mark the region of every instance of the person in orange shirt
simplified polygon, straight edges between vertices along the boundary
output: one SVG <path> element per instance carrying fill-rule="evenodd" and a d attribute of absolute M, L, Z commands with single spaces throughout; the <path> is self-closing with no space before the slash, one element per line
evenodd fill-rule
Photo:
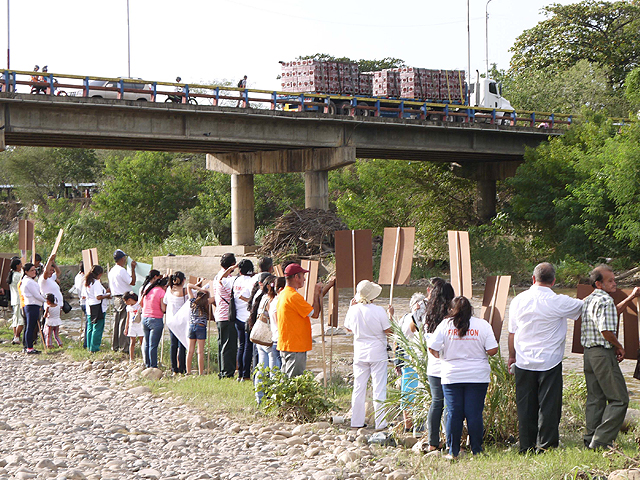
<path fill-rule="evenodd" d="M 277 307 L 278 341 L 278 349 L 281 354 L 283 371 L 290 378 L 302 375 L 306 367 L 307 353 L 312 349 L 311 318 L 318 318 L 320 313 L 323 284 L 317 283 L 314 290 L 313 305 L 309 304 L 297 290 L 304 286 L 306 270 L 296 263 L 292 263 L 285 268 L 286 286 L 279 295 Z"/>

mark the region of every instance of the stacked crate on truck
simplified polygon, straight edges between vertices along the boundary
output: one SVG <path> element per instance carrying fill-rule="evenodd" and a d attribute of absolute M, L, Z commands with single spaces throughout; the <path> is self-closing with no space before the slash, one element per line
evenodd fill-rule
<path fill-rule="evenodd" d="M 411 99 L 433 101 L 439 101 L 440 97 L 439 80 L 440 71 L 413 67 L 402 67 L 398 69 L 400 73 L 401 97 Z"/>
<path fill-rule="evenodd" d="M 372 72 L 363 72 L 358 74 L 358 80 L 355 94 L 362 96 L 369 97 L 373 95 L 373 76 L 374 76 Z"/>
<path fill-rule="evenodd" d="M 439 75 L 440 93 L 440 101 L 448 103 L 458 103 L 456 104 L 464 103 L 465 99 L 465 72 L 458 70 L 441 70 Z"/>
<path fill-rule="evenodd" d="M 359 88 L 359 73 L 357 64 L 352 62 L 341 62 L 310 60 L 298 60 L 282 63 L 281 86 L 284 91 L 296 93 L 319 93 L 343 95 L 354 95 Z"/>
<path fill-rule="evenodd" d="M 396 69 L 382 69 L 384 70 L 374 72 L 373 81 L 373 90 L 372 92 L 374 96 L 387 97 L 395 98 L 400 97 L 400 72 Z"/>

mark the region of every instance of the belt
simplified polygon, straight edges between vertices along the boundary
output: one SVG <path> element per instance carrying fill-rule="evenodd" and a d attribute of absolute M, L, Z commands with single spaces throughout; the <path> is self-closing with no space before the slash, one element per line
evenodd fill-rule
<path fill-rule="evenodd" d="M 123 297 L 124 294 L 121 294 L 117 295 L 112 295 L 112 298 L 117 297 Z"/>

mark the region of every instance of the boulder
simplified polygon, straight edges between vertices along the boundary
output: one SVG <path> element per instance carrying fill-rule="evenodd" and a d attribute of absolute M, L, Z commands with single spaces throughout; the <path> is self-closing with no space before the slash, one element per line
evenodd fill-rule
<path fill-rule="evenodd" d="M 143 370 L 141 374 L 141 377 L 146 379 L 153 380 L 160 380 L 163 376 L 163 371 L 157 368 L 148 368 L 144 370 Z"/>
<path fill-rule="evenodd" d="M 632 468 L 630 469 L 626 469 L 616 470 L 610 473 L 607 480 L 640 480 L 640 469 L 636 468 Z"/>

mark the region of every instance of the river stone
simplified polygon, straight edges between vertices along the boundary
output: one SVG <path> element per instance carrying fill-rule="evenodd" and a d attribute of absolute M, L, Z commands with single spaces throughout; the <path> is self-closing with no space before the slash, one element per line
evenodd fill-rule
<path fill-rule="evenodd" d="M 141 470 L 137 473 L 144 478 L 160 478 L 162 473 L 157 470 L 150 468 L 146 468 Z"/>
<path fill-rule="evenodd" d="M 136 395 L 140 395 L 148 393 L 151 393 L 152 391 L 149 387 L 145 386 L 138 386 L 130 389 L 129 392 Z"/>
<path fill-rule="evenodd" d="M 626 469 L 616 470 L 610 473 L 607 480 L 640 480 L 640 469 L 636 468 Z"/>
<path fill-rule="evenodd" d="M 406 480 L 410 478 L 411 474 L 408 472 L 404 470 L 398 470 L 393 472 L 392 472 L 387 475 L 386 480 Z"/>
<path fill-rule="evenodd" d="M 163 376 L 163 371 L 157 368 L 146 368 L 140 375 L 141 377 L 146 379 L 153 380 L 160 380 Z"/>
<path fill-rule="evenodd" d="M 300 435 L 304 435 L 308 432 L 308 428 L 307 426 L 303 424 L 304 425 L 299 425 L 295 427 L 292 431 L 292 434 L 296 436 Z"/>

